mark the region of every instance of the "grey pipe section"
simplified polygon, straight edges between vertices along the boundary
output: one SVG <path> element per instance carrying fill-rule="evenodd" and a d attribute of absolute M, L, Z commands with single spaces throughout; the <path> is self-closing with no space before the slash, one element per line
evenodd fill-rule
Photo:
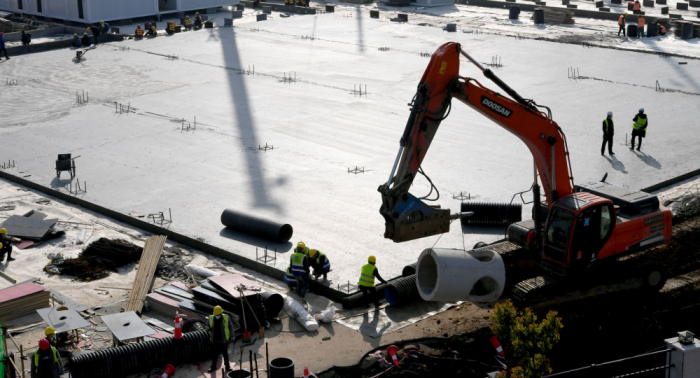
<path fill-rule="evenodd" d="M 270 220 L 242 213 L 232 209 L 227 209 L 222 212 L 221 219 L 222 224 L 230 229 L 256 236 L 261 238 L 275 241 L 279 243 L 283 243 L 287 242 L 291 239 L 293 232 L 292 225 L 280 223 Z"/>

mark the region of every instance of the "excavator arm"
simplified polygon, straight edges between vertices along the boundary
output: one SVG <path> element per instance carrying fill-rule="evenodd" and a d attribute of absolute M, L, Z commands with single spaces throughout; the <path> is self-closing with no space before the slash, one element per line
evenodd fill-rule
<path fill-rule="evenodd" d="M 410 194 L 409 190 L 416 175 L 421 172 L 420 167 L 440 124 L 448 114 L 453 97 L 471 107 L 521 139 L 532 153 L 537 171 L 549 204 L 574 192 L 574 188 L 565 137 L 560 127 L 546 114 L 538 110 L 536 103 L 524 99 L 491 72 L 483 67 L 470 56 L 462 50 L 459 43 L 450 42 L 442 45 L 432 56 L 429 64 L 418 86 L 417 92 L 411 104 L 411 112 L 400 142 L 400 147 L 387 182 L 378 188 L 383 198 L 380 212 L 385 219 L 385 237 L 397 242 L 412 240 L 449 231 L 450 220 L 460 218 L 461 214 L 450 214 L 449 210 L 426 204 L 423 200 Z M 470 60 L 490 79 L 508 94 L 509 98 L 483 87 L 476 79 L 459 77 L 460 55 Z M 536 184 L 535 198 L 539 200 L 538 188 Z"/>

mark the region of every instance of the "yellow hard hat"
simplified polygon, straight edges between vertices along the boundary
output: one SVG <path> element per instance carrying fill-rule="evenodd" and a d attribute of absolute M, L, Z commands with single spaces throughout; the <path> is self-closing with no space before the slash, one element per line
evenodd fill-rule
<path fill-rule="evenodd" d="M 368 261 L 370 263 L 376 263 L 376 257 L 374 256 L 369 256 Z"/>
<path fill-rule="evenodd" d="M 50 326 L 45 329 L 45 335 L 48 336 L 55 334 L 55 329 L 52 327 Z"/>
<path fill-rule="evenodd" d="M 2 245 L 4 244 L 0 243 L 0 249 L 4 246 Z"/>
<path fill-rule="evenodd" d="M 87 27 L 87 31 L 90 31 L 91 30 L 90 27 Z"/>
<path fill-rule="evenodd" d="M 74 36 L 77 36 L 77 33 L 74 33 Z"/>
<path fill-rule="evenodd" d="M 200 14 L 198 13 L 200 12 L 196 12 L 196 15 Z"/>
<path fill-rule="evenodd" d="M 304 242 L 303 241 L 299 241 L 301 242 L 298 242 L 296 250 L 301 253 L 302 251 L 303 253 L 306 249 L 306 246 Z"/>
<path fill-rule="evenodd" d="M 309 256 L 312 257 L 314 257 L 317 253 L 318 251 L 315 249 L 311 249 L 309 252 Z"/>
<path fill-rule="evenodd" d="M 216 316 L 220 315 L 224 312 L 223 311 L 222 307 L 217 305 L 217 306 L 214 307 L 213 314 Z"/>
<path fill-rule="evenodd" d="M 623 15 L 627 16 L 629 14 L 627 12 Z"/>
<path fill-rule="evenodd" d="M 5 228 L 1 228 L 3 229 L 0 229 L 0 234 L 7 234 L 7 230 Z"/>

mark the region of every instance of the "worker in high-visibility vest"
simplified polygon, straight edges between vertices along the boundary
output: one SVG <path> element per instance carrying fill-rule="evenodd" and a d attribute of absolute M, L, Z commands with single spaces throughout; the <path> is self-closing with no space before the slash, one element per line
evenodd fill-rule
<path fill-rule="evenodd" d="M 623 14 L 625 15 L 620 15 L 618 21 L 619 29 L 617 35 L 619 37 L 621 31 L 624 34 L 622 35 L 626 37 L 626 15 L 627 17 L 628 13 Z"/>
<path fill-rule="evenodd" d="M 142 39 L 144 35 L 144 31 L 141 27 L 141 25 L 137 25 L 137 27 L 135 31 L 135 38 L 138 39 Z"/>
<path fill-rule="evenodd" d="M 283 280 L 290 290 L 296 290 L 297 286 L 297 280 L 295 276 L 291 273 L 291 265 L 290 265 L 285 272 Z"/>
<path fill-rule="evenodd" d="M 198 13 L 200 12 L 196 12 L 195 17 L 195 23 L 194 21 L 195 30 L 198 30 L 202 28 L 203 26 L 203 21 L 202 16 Z"/>
<path fill-rule="evenodd" d="M 667 30 L 663 24 L 657 23 L 658 29 L 658 34 L 662 36 L 666 35 L 667 31 Z"/>
<path fill-rule="evenodd" d="M 227 371 L 231 371 L 228 352 L 228 343 L 232 340 L 233 326 L 231 320 L 227 314 L 223 314 L 223 310 L 221 306 L 214 306 L 213 315 L 209 317 L 208 322 L 209 326 L 210 340 L 212 343 L 212 356 L 211 367 L 209 372 L 213 372 L 217 370 L 217 364 L 219 355 L 223 355 L 224 365 Z"/>
<path fill-rule="evenodd" d="M 648 120 L 647 116 L 644 112 L 644 108 L 640 108 L 638 113 L 633 119 L 633 129 L 632 134 L 631 145 L 630 149 L 634 151 L 635 143 L 635 137 L 639 138 L 638 141 L 637 151 L 641 151 L 640 150 L 642 143 L 642 138 L 644 138 L 646 134 L 646 130 L 648 125 Z"/>
<path fill-rule="evenodd" d="M 641 10 L 641 5 L 639 1 L 637 0 L 635 0 L 633 7 L 633 11 L 636 12 L 642 11 Z"/>
<path fill-rule="evenodd" d="M 185 19 L 185 27 L 187 30 L 191 30 L 192 28 L 192 22 L 189 17 L 190 16 L 186 16 Z"/>
<path fill-rule="evenodd" d="M 638 37 L 645 37 L 644 27 L 645 25 L 645 20 L 643 16 L 642 15 L 638 15 L 638 22 L 637 26 L 638 30 Z"/>
<path fill-rule="evenodd" d="M 55 347 L 52 347 L 47 339 L 41 339 L 39 342 L 39 349 L 35 351 L 32 359 L 31 357 L 31 378 L 59 378 L 63 372 L 62 362 L 59 354 Z"/>
<path fill-rule="evenodd" d="M 310 261 L 310 265 L 313 269 L 313 275 L 316 280 L 323 274 L 324 281 L 327 281 L 327 274 L 330 270 L 330 262 L 328 258 L 324 253 L 319 251 L 315 249 L 310 249 L 309 252 Z"/>
<path fill-rule="evenodd" d="M 376 296 L 375 279 L 376 278 L 386 285 L 386 282 L 379 274 L 378 270 L 375 265 L 376 263 L 376 256 L 369 256 L 368 263 L 362 266 L 360 278 L 358 284 L 360 290 L 363 294 L 363 296 L 372 296 L 374 303 L 375 307 L 379 307 L 379 302 Z"/>
<path fill-rule="evenodd" d="M 297 281 L 297 292 L 303 301 L 304 300 L 309 284 L 309 260 L 307 257 L 307 248 L 303 242 L 299 242 L 295 251 L 290 258 L 291 272 L 295 277 Z"/>

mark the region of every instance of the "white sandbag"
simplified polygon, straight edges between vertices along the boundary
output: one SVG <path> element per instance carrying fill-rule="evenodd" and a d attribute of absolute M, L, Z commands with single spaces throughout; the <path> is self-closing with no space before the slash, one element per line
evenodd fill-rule
<path fill-rule="evenodd" d="M 317 321 L 325 323 L 331 323 L 335 314 L 335 309 L 333 303 L 329 308 L 314 316 Z"/>
<path fill-rule="evenodd" d="M 204 277 L 220 276 L 222 274 L 206 268 L 205 268 L 201 266 L 193 265 L 189 264 L 185 266 L 185 269 L 189 274 Z"/>
<path fill-rule="evenodd" d="M 318 331 L 319 325 L 315 319 L 310 315 L 302 305 L 302 304 L 289 296 L 283 295 L 284 299 L 284 309 L 287 313 L 290 316 L 299 322 L 308 332 Z"/>

